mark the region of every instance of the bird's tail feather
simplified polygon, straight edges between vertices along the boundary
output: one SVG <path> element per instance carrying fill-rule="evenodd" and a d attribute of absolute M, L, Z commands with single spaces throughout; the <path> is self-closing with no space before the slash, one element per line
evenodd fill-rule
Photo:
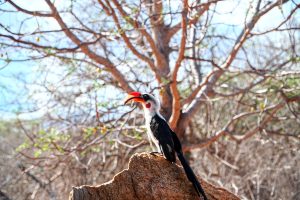
<path fill-rule="evenodd" d="M 183 167 L 187 177 L 190 182 L 192 182 L 193 185 L 199 197 L 202 195 L 204 199 L 205 200 L 207 200 L 207 198 L 204 191 L 199 182 L 196 176 L 191 168 L 184 157 L 182 152 L 177 152 L 177 155 Z"/>

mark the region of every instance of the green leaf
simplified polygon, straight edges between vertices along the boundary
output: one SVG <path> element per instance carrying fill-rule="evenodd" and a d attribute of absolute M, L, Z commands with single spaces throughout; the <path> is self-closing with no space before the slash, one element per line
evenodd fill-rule
<path fill-rule="evenodd" d="M 36 158 L 40 157 L 41 153 L 42 155 L 42 150 L 39 149 L 35 151 L 34 154 L 35 159 Z"/>
<path fill-rule="evenodd" d="M 27 139 L 25 142 L 20 145 L 16 148 L 16 151 L 19 152 L 25 149 L 30 147 L 29 141 Z"/>

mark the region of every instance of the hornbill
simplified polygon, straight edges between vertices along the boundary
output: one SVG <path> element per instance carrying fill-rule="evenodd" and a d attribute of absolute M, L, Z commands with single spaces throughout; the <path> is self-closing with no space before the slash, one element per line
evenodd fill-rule
<path fill-rule="evenodd" d="M 205 193 L 195 175 L 193 171 L 184 157 L 181 144 L 175 132 L 173 132 L 166 121 L 163 117 L 159 112 L 160 108 L 160 102 L 153 95 L 149 94 L 142 94 L 138 92 L 132 92 L 126 97 L 124 105 L 128 102 L 133 101 L 141 103 L 143 107 L 144 111 L 148 137 L 151 144 L 151 140 L 159 150 L 157 151 L 162 153 L 166 159 L 172 163 L 176 163 L 176 158 L 175 153 L 176 153 L 183 167 L 185 172 L 188 179 L 193 185 L 199 197 L 202 195 L 205 200 L 207 200 Z"/>

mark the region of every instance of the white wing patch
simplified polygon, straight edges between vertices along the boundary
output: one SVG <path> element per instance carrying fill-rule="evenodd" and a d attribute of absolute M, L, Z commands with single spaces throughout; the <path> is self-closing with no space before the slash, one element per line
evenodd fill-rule
<path fill-rule="evenodd" d="M 168 143 L 167 145 L 169 152 L 172 152 L 172 148 Z"/>

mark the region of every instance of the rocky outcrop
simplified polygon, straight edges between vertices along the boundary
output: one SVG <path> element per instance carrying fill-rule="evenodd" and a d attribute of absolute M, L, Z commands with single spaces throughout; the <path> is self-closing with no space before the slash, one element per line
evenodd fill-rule
<path fill-rule="evenodd" d="M 88 186 L 86 185 L 78 187 L 74 187 L 70 194 L 70 200 L 146 200 L 154 200 L 158 199 L 165 200 L 192 200 L 199 199 L 192 185 L 186 177 L 182 167 L 176 164 L 172 164 L 160 156 L 156 156 L 146 153 L 140 153 L 132 156 L 130 160 L 128 169 L 126 169 L 115 175 L 112 180 L 98 186 Z M 198 178 L 206 193 L 209 200 L 239 200 L 238 197 L 224 189 L 212 185 L 204 181 L 200 178 Z"/>

